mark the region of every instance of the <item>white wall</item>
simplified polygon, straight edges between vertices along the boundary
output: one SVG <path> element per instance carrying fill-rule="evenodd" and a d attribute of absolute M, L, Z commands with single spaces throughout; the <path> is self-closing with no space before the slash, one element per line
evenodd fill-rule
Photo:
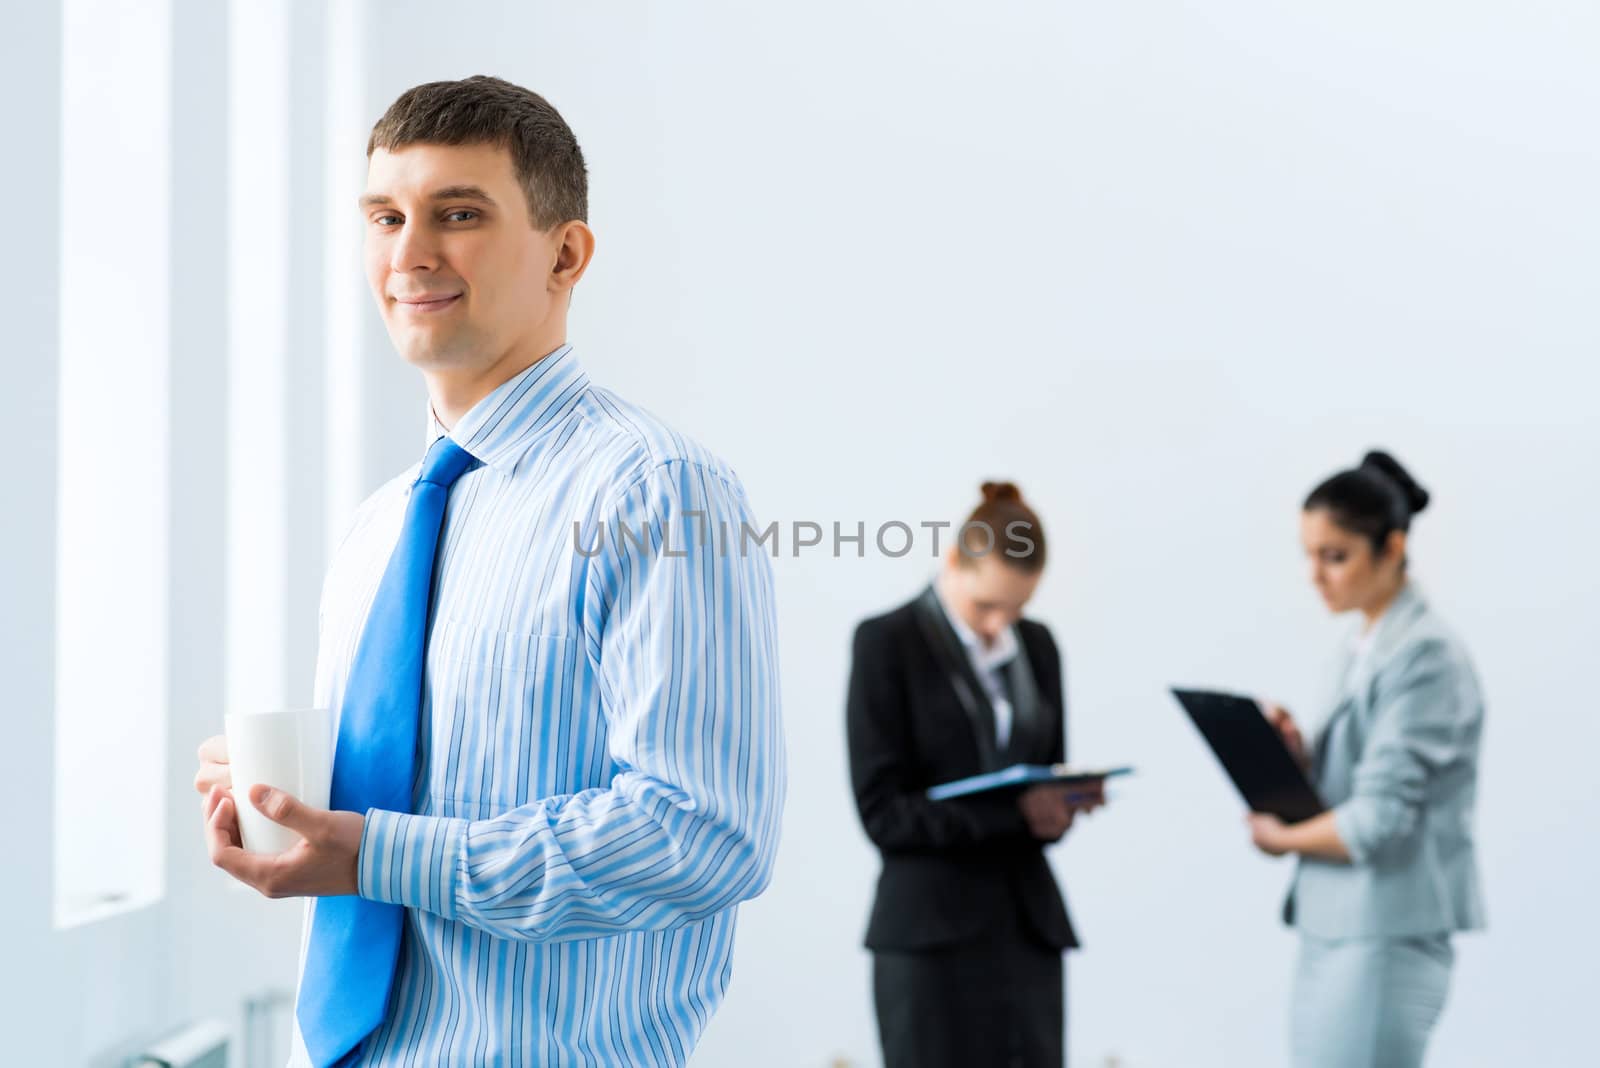
<path fill-rule="evenodd" d="M 457 5 L 452 34 L 430 31 L 433 4 L 389 3 L 372 39 L 379 103 L 418 81 L 493 72 L 544 92 L 571 121 L 590 159 L 599 254 L 575 308 L 572 336 L 595 377 L 664 414 L 732 459 L 766 519 L 881 523 L 958 517 L 986 475 L 1013 475 L 1042 508 L 1059 553 L 1034 606 L 1067 649 L 1076 754 L 1138 764 L 1141 774 L 1055 855 L 1088 948 L 1070 964 L 1071 1049 L 1076 1063 L 1198 1067 L 1282 1064 L 1291 939 L 1274 921 L 1287 869 L 1251 853 L 1236 800 L 1162 687 L 1179 680 L 1262 689 L 1310 711 L 1338 632 L 1308 591 L 1296 541 L 1297 502 L 1316 480 L 1382 443 L 1413 467 L 1438 500 L 1416 527 L 1416 572 L 1474 649 L 1491 701 L 1479 819 L 1492 930 L 1461 941 L 1457 983 L 1437 1040 L 1437 1064 L 1571 1063 L 1596 996 L 1593 831 L 1600 809 L 1590 758 L 1600 739 L 1586 663 L 1596 637 L 1595 419 L 1600 164 L 1591 122 L 1600 102 L 1600 14 L 1583 2 L 1274 4 L 861 4 L 649 6 Z M 696 1058 L 700 1065 L 875 1063 L 866 954 L 857 948 L 877 866 L 848 800 L 841 707 L 852 622 L 913 594 L 930 570 L 920 553 L 902 560 L 787 557 L 778 565 L 792 790 L 776 884 L 743 913 L 733 989 Z"/>

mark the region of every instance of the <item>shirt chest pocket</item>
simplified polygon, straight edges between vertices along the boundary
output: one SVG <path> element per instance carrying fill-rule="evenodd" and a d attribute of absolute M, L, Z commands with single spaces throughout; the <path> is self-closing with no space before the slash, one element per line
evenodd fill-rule
<path fill-rule="evenodd" d="M 448 619 L 435 620 L 429 651 L 426 689 L 429 696 L 426 803 L 436 814 L 471 819 L 486 819 L 538 799 L 568 792 L 568 771 L 585 732 L 575 729 L 587 689 L 580 641 L 565 636 L 514 633 Z"/>

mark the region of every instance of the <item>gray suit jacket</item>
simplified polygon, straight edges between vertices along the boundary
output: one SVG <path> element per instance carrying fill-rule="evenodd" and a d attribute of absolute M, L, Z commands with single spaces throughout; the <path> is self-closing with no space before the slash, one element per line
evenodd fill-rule
<path fill-rule="evenodd" d="M 1324 800 L 1334 809 L 1337 828 L 1353 859 L 1349 865 L 1302 857 L 1285 908 L 1285 919 L 1304 932 L 1323 938 L 1402 937 L 1482 928 L 1484 916 L 1472 831 L 1483 704 L 1475 673 L 1464 648 L 1409 582 L 1378 624 L 1366 660 L 1352 672 L 1347 658 L 1331 714 L 1315 735 L 1311 749 L 1315 781 Z"/>

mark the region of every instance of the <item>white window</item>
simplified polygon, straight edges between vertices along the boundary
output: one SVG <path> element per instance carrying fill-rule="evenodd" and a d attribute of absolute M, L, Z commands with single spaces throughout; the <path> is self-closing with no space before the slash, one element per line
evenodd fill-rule
<path fill-rule="evenodd" d="M 288 620 L 286 557 L 289 523 L 288 418 L 288 323 L 299 310 L 290 306 L 290 215 L 289 12 L 286 0 L 235 0 L 229 10 L 228 117 L 228 432 L 227 465 L 225 704 L 227 712 L 286 707 L 290 698 L 285 663 Z M 295 625 L 313 625 L 315 620 L 295 620 Z"/>
<path fill-rule="evenodd" d="M 96 0 L 65 0 L 63 5 L 60 362 L 58 467 L 54 912 L 58 927 L 159 900 L 165 871 L 166 784 L 169 318 L 170 9 L 162 0 L 133 4 Z"/>

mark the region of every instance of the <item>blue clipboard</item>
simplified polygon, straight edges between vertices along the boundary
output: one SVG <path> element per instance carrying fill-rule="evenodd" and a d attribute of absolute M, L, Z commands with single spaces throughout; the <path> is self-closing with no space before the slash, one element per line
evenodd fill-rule
<path fill-rule="evenodd" d="M 1132 767 L 1088 768 L 1065 764 L 1043 765 L 1017 764 L 1000 770 L 939 784 L 926 790 L 929 800 L 941 800 L 1000 791 L 1042 783 L 1087 784 L 1132 773 Z"/>

